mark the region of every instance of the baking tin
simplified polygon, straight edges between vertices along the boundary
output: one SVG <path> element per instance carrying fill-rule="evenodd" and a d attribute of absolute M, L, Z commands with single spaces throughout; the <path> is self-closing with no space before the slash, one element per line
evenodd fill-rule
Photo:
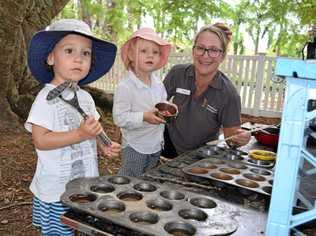
<path fill-rule="evenodd" d="M 168 235 L 227 235 L 231 234 L 237 230 L 238 224 L 231 212 L 226 209 L 230 209 L 225 203 L 213 198 L 198 194 L 186 191 L 173 189 L 165 185 L 144 181 L 136 178 L 119 176 L 104 176 L 92 178 L 79 178 L 67 183 L 65 192 L 60 199 L 64 204 L 76 211 L 84 212 L 97 218 L 108 220 L 114 223 L 131 229 L 145 235 L 157 235 L 161 236 Z"/>
<path fill-rule="evenodd" d="M 255 167 L 247 163 L 232 160 L 216 158 L 206 158 L 183 168 L 183 172 L 188 175 L 193 177 L 197 177 L 205 179 L 212 180 L 215 186 L 224 186 L 224 184 L 228 184 L 236 186 L 244 190 L 248 190 L 259 193 L 267 195 L 271 195 L 272 190 L 273 176 L 273 172 L 267 169 L 263 168 Z M 245 192 L 250 192 L 248 191 L 242 191 Z"/>
<path fill-rule="evenodd" d="M 196 151 L 196 156 L 202 157 L 200 159 L 213 157 L 211 158 L 217 158 L 225 160 L 229 160 L 238 161 L 245 163 L 245 164 L 263 168 L 273 168 L 275 164 L 275 161 L 264 161 L 252 159 L 248 154 L 248 153 L 237 149 L 233 149 L 222 147 L 221 147 L 214 145 L 207 145 L 200 148 Z"/>

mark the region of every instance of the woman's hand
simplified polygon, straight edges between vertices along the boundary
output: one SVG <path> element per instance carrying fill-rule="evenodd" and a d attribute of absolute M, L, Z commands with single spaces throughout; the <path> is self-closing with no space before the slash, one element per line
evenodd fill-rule
<path fill-rule="evenodd" d="M 231 140 L 233 143 L 233 145 L 240 146 L 246 145 L 250 140 L 251 136 L 251 134 L 250 132 L 243 129 L 237 129 Z"/>
<path fill-rule="evenodd" d="M 236 127 L 224 128 L 223 129 L 225 139 L 229 138 L 230 139 L 225 142 L 230 146 L 236 146 L 236 147 L 245 145 L 249 142 L 251 137 L 251 133 L 250 132 L 240 128 L 240 126 L 234 126 Z"/>

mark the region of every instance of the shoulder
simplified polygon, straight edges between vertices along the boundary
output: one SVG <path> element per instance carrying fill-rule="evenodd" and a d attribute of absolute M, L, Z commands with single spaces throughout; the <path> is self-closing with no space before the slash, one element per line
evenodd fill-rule
<path fill-rule="evenodd" d="M 193 65 L 191 64 L 178 64 L 174 66 L 170 69 L 170 72 L 174 72 L 175 73 L 180 72 L 184 72 L 193 70 Z"/>
<path fill-rule="evenodd" d="M 78 97 L 82 100 L 93 101 L 93 98 L 91 94 L 87 91 L 81 88 L 77 91 Z"/>
<path fill-rule="evenodd" d="M 131 71 L 127 71 L 122 79 L 119 81 L 118 86 L 124 86 L 122 87 L 131 86 L 133 83 L 133 79 L 136 78 L 135 74 Z"/>
<path fill-rule="evenodd" d="M 91 97 L 91 94 L 89 92 L 82 88 L 78 88 L 80 89 L 76 92 L 79 93 L 83 96 Z"/>
<path fill-rule="evenodd" d="M 50 91 L 51 90 L 55 87 L 48 85 L 50 84 L 46 84 L 38 93 L 36 96 L 35 101 L 34 99 L 34 103 L 42 102 L 45 101 L 46 103 L 47 99 L 47 96 Z"/>
<path fill-rule="evenodd" d="M 237 90 L 234 84 L 233 83 L 223 72 L 219 71 L 219 77 L 222 82 L 223 89 L 227 90 L 230 93 L 234 94 L 238 94 Z"/>
<path fill-rule="evenodd" d="M 156 84 L 163 84 L 161 79 L 158 73 L 152 73 L 151 76 L 151 80 Z"/>
<path fill-rule="evenodd" d="M 180 81 L 187 80 L 188 77 L 189 78 L 194 77 L 194 68 L 192 64 L 179 64 L 172 67 L 166 76 L 164 81 L 173 81 L 182 80 Z"/>
<path fill-rule="evenodd" d="M 133 88 L 134 84 L 132 80 L 130 79 L 132 78 L 126 77 L 122 79 L 118 82 L 117 86 L 117 90 L 128 90 Z"/>

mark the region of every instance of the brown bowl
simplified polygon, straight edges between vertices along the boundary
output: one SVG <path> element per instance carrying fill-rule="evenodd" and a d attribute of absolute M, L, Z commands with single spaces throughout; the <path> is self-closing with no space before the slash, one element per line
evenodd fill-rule
<path fill-rule="evenodd" d="M 166 120 L 166 122 L 170 122 L 171 120 L 172 119 L 176 117 L 178 113 L 178 107 L 173 103 L 165 101 L 166 102 L 161 102 L 156 104 L 155 107 L 156 108 L 158 109 L 157 115 L 162 118 Z"/>

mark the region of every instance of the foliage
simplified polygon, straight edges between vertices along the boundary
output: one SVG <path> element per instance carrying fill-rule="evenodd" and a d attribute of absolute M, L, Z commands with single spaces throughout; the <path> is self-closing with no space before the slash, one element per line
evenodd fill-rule
<path fill-rule="evenodd" d="M 296 1 L 280 0 L 242 0 L 238 1 L 220 0 L 142 0 L 71 0 L 58 17 L 63 17 L 70 18 L 74 17 L 83 19 L 92 26 L 93 30 L 102 37 L 115 42 L 120 45 L 129 37 L 131 33 L 142 25 L 152 25 L 159 34 L 170 41 L 180 49 L 190 48 L 192 45 L 192 40 L 199 27 L 205 24 L 214 23 L 218 19 L 222 19 L 231 26 L 233 32 L 232 45 L 234 54 L 241 54 L 249 52 L 249 39 L 251 39 L 254 49 L 254 55 L 258 52 L 260 43 L 266 42 L 267 53 L 271 55 L 300 56 L 300 50 L 308 38 L 307 31 L 314 25 L 316 25 L 316 18 L 313 13 L 316 12 L 316 4 L 315 0 L 300 0 Z"/>

